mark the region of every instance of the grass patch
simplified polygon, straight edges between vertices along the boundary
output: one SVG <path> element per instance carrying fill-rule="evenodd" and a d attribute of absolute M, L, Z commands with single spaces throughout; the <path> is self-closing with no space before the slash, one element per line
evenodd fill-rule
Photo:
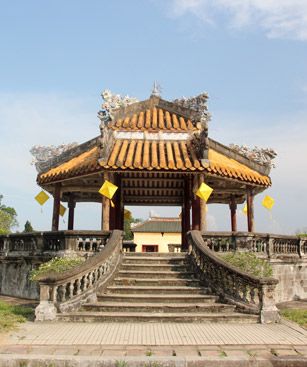
<path fill-rule="evenodd" d="M 16 327 L 18 323 L 22 323 L 26 321 L 26 320 L 33 319 L 34 313 L 34 312 L 33 308 L 20 305 L 11 305 L 6 303 L 2 301 L 0 301 L 0 332 L 8 331 Z"/>
<path fill-rule="evenodd" d="M 299 325 L 304 327 L 307 328 L 307 309 L 285 309 L 280 311 L 281 315 L 287 319 L 294 322 L 298 323 Z"/>
<path fill-rule="evenodd" d="M 40 265 L 37 269 L 33 269 L 30 273 L 30 280 L 34 281 L 47 274 L 50 272 L 62 273 L 74 267 L 79 265 L 85 261 L 85 259 L 80 257 L 76 258 L 64 257 L 58 258 L 56 257 L 51 260 L 47 262 Z"/>
<path fill-rule="evenodd" d="M 259 277 L 271 277 L 273 273 L 272 267 L 266 260 L 258 258 L 254 253 L 248 252 L 232 252 L 225 254 L 218 254 L 223 260 L 242 271 L 254 276 Z"/>

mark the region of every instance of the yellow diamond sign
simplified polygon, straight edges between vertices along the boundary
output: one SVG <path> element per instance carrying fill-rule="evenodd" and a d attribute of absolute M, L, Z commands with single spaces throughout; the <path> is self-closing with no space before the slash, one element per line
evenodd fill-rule
<path fill-rule="evenodd" d="M 48 195 L 43 191 L 41 191 L 37 196 L 36 194 L 35 199 L 40 205 L 44 205 L 45 202 L 49 199 L 49 195 Z"/>
<path fill-rule="evenodd" d="M 265 196 L 262 202 L 262 204 L 266 209 L 271 210 L 275 202 L 275 200 L 271 197 L 267 195 L 268 196 Z"/>
<path fill-rule="evenodd" d="M 196 193 L 196 195 L 207 202 L 213 190 L 212 188 L 204 183 L 202 183 L 198 189 Z"/>
<path fill-rule="evenodd" d="M 242 211 L 246 216 L 247 213 L 247 205 L 246 203 Z"/>
<path fill-rule="evenodd" d="M 112 198 L 117 190 L 118 188 L 117 186 L 107 180 L 105 180 L 105 181 L 101 187 L 98 192 L 102 195 L 108 197 L 106 198 L 112 199 Z"/>
<path fill-rule="evenodd" d="M 66 210 L 66 206 L 65 208 L 61 203 L 60 205 L 59 214 L 63 217 L 64 216 L 67 209 Z"/>

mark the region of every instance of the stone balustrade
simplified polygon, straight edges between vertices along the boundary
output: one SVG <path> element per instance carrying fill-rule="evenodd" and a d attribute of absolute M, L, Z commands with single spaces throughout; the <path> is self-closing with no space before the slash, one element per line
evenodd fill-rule
<path fill-rule="evenodd" d="M 287 256 L 307 257 L 307 237 L 269 234 L 257 233 L 235 232 L 208 232 L 202 233 L 202 237 L 205 243 L 212 251 L 216 252 L 239 251 L 249 251 L 254 252 L 261 256 L 269 258 L 275 258 Z"/>
<path fill-rule="evenodd" d="M 193 269 L 199 276 L 203 283 L 207 286 L 224 301 L 234 304 L 240 309 L 245 312 L 258 314 L 262 323 L 277 322 L 279 319 L 278 311 L 275 305 L 274 296 L 274 291 L 277 284 L 278 280 L 271 278 L 260 278 L 252 276 L 228 264 L 215 254 L 217 247 L 214 246 L 221 246 L 226 249 L 233 244 L 233 238 L 225 235 L 217 237 L 226 239 L 220 245 L 216 245 L 209 242 L 211 247 L 213 246 L 214 251 L 209 248 L 207 238 L 198 231 L 190 231 L 187 235 L 189 250 L 189 258 Z"/>
<path fill-rule="evenodd" d="M 181 244 L 168 244 L 168 248 L 169 252 L 174 253 L 174 252 L 178 253 L 182 251 L 181 246 Z"/>
<path fill-rule="evenodd" d="M 37 307 L 35 313 L 37 321 L 55 320 L 57 312 L 65 312 L 77 309 L 84 303 L 88 301 L 96 301 L 96 289 L 102 286 L 114 273 L 120 261 L 122 250 L 122 232 L 118 230 L 114 230 L 111 235 L 107 243 L 100 252 L 86 260 L 85 262 L 63 273 L 51 272 L 39 277 L 38 280 L 40 287 L 40 303 Z"/>
<path fill-rule="evenodd" d="M 66 231 L 58 231 L 54 232 L 50 231 L 46 232 L 17 233 L 6 235 L 0 235 L 0 254 L 8 256 L 16 256 L 16 253 L 20 252 L 24 255 L 28 254 L 30 255 L 46 253 L 72 252 L 73 251 L 81 254 L 84 253 L 93 253 L 102 250 L 106 244 L 110 233 L 109 231 L 78 231 L 68 230 Z"/>

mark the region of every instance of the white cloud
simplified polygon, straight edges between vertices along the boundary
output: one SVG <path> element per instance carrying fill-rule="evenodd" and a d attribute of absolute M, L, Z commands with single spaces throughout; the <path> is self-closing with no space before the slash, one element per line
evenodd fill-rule
<path fill-rule="evenodd" d="M 241 29 L 248 27 L 261 27 L 269 38 L 282 38 L 303 40 L 307 40 L 307 0 L 173 0 L 172 5 L 172 11 L 175 16 L 182 16 L 189 12 L 196 16 L 206 23 L 210 24 L 214 24 L 218 23 L 218 19 L 226 19 L 226 24 L 232 28 Z"/>

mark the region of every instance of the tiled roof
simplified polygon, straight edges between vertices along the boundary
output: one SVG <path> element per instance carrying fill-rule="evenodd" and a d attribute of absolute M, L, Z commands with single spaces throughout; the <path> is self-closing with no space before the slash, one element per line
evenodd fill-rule
<path fill-rule="evenodd" d="M 271 186 L 271 181 L 269 177 L 261 174 L 254 170 L 237 161 L 222 154 L 210 148 L 208 154 L 209 166 L 205 168 L 208 172 L 216 174 L 249 182 L 267 186 Z"/>
<path fill-rule="evenodd" d="M 154 107 L 145 111 L 141 111 L 134 114 L 123 119 L 119 119 L 109 124 L 109 127 L 114 130 L 137 131 L 146 131 L 150 132 L 157 131 L 182 132 L 197 130 L 197 127 L 194 126 L 190 119 L 185 118 L 177 114 L 168 111 L 161 108 Z"/>
<path fill-rule="evenodd" d="M 176 170 L 204 170 L 194 151 L 188 144 L 186 141 L 160 141 L 138 140 L 117 140 L 107 161 L 102 163 L 105 168 L 138 169 L 147 169 L 151 170 L 155 169 Z"/>
<path fill-rule="evenodd" d="M 202 171 L 211 173 L 220 176 L 237 179 L 246 182 L 259 184 L 265 186 L 269 186 L 271 182 L 269 177 L 262 175 L 256 171 L 212 149 L 209 149 L 209 164 L 203 166 L 200 160 L 198 159 L 194 150 L 187 141 L 159 141 L 137 140 L 116 140 L 107 160 L 98 164 L 98 147 L 95 147 L 84 153 L 42 174 L 38 178 L 38 183 L 42 184 L 96 172 L 102 169 L 141 170 L 192 171 Z"/>
<path fill-rule="evenodd" d="M 156 218 L 154 219 L 150 219 L 142 223 L 136 225 L 130 230 L 133 232 L 138 232 L 159 233 L 161 232 L 166 233 L 180 233 L 181 231 L 181 220 L 177 218 L 171 218 L 173 219 L 167 218 Z"/>
<path fill-rule="evenodd" d="M 56 181 L 72 177 L 79 176 L 100 170 L 101 168 L 98 162 L 98 146 L 91 149 L 64 163 L 63 163 L 56 167 L 51 169 L 48 171 L 39 175 L 38 178 L 38 183 L 42 184 Z"/>

